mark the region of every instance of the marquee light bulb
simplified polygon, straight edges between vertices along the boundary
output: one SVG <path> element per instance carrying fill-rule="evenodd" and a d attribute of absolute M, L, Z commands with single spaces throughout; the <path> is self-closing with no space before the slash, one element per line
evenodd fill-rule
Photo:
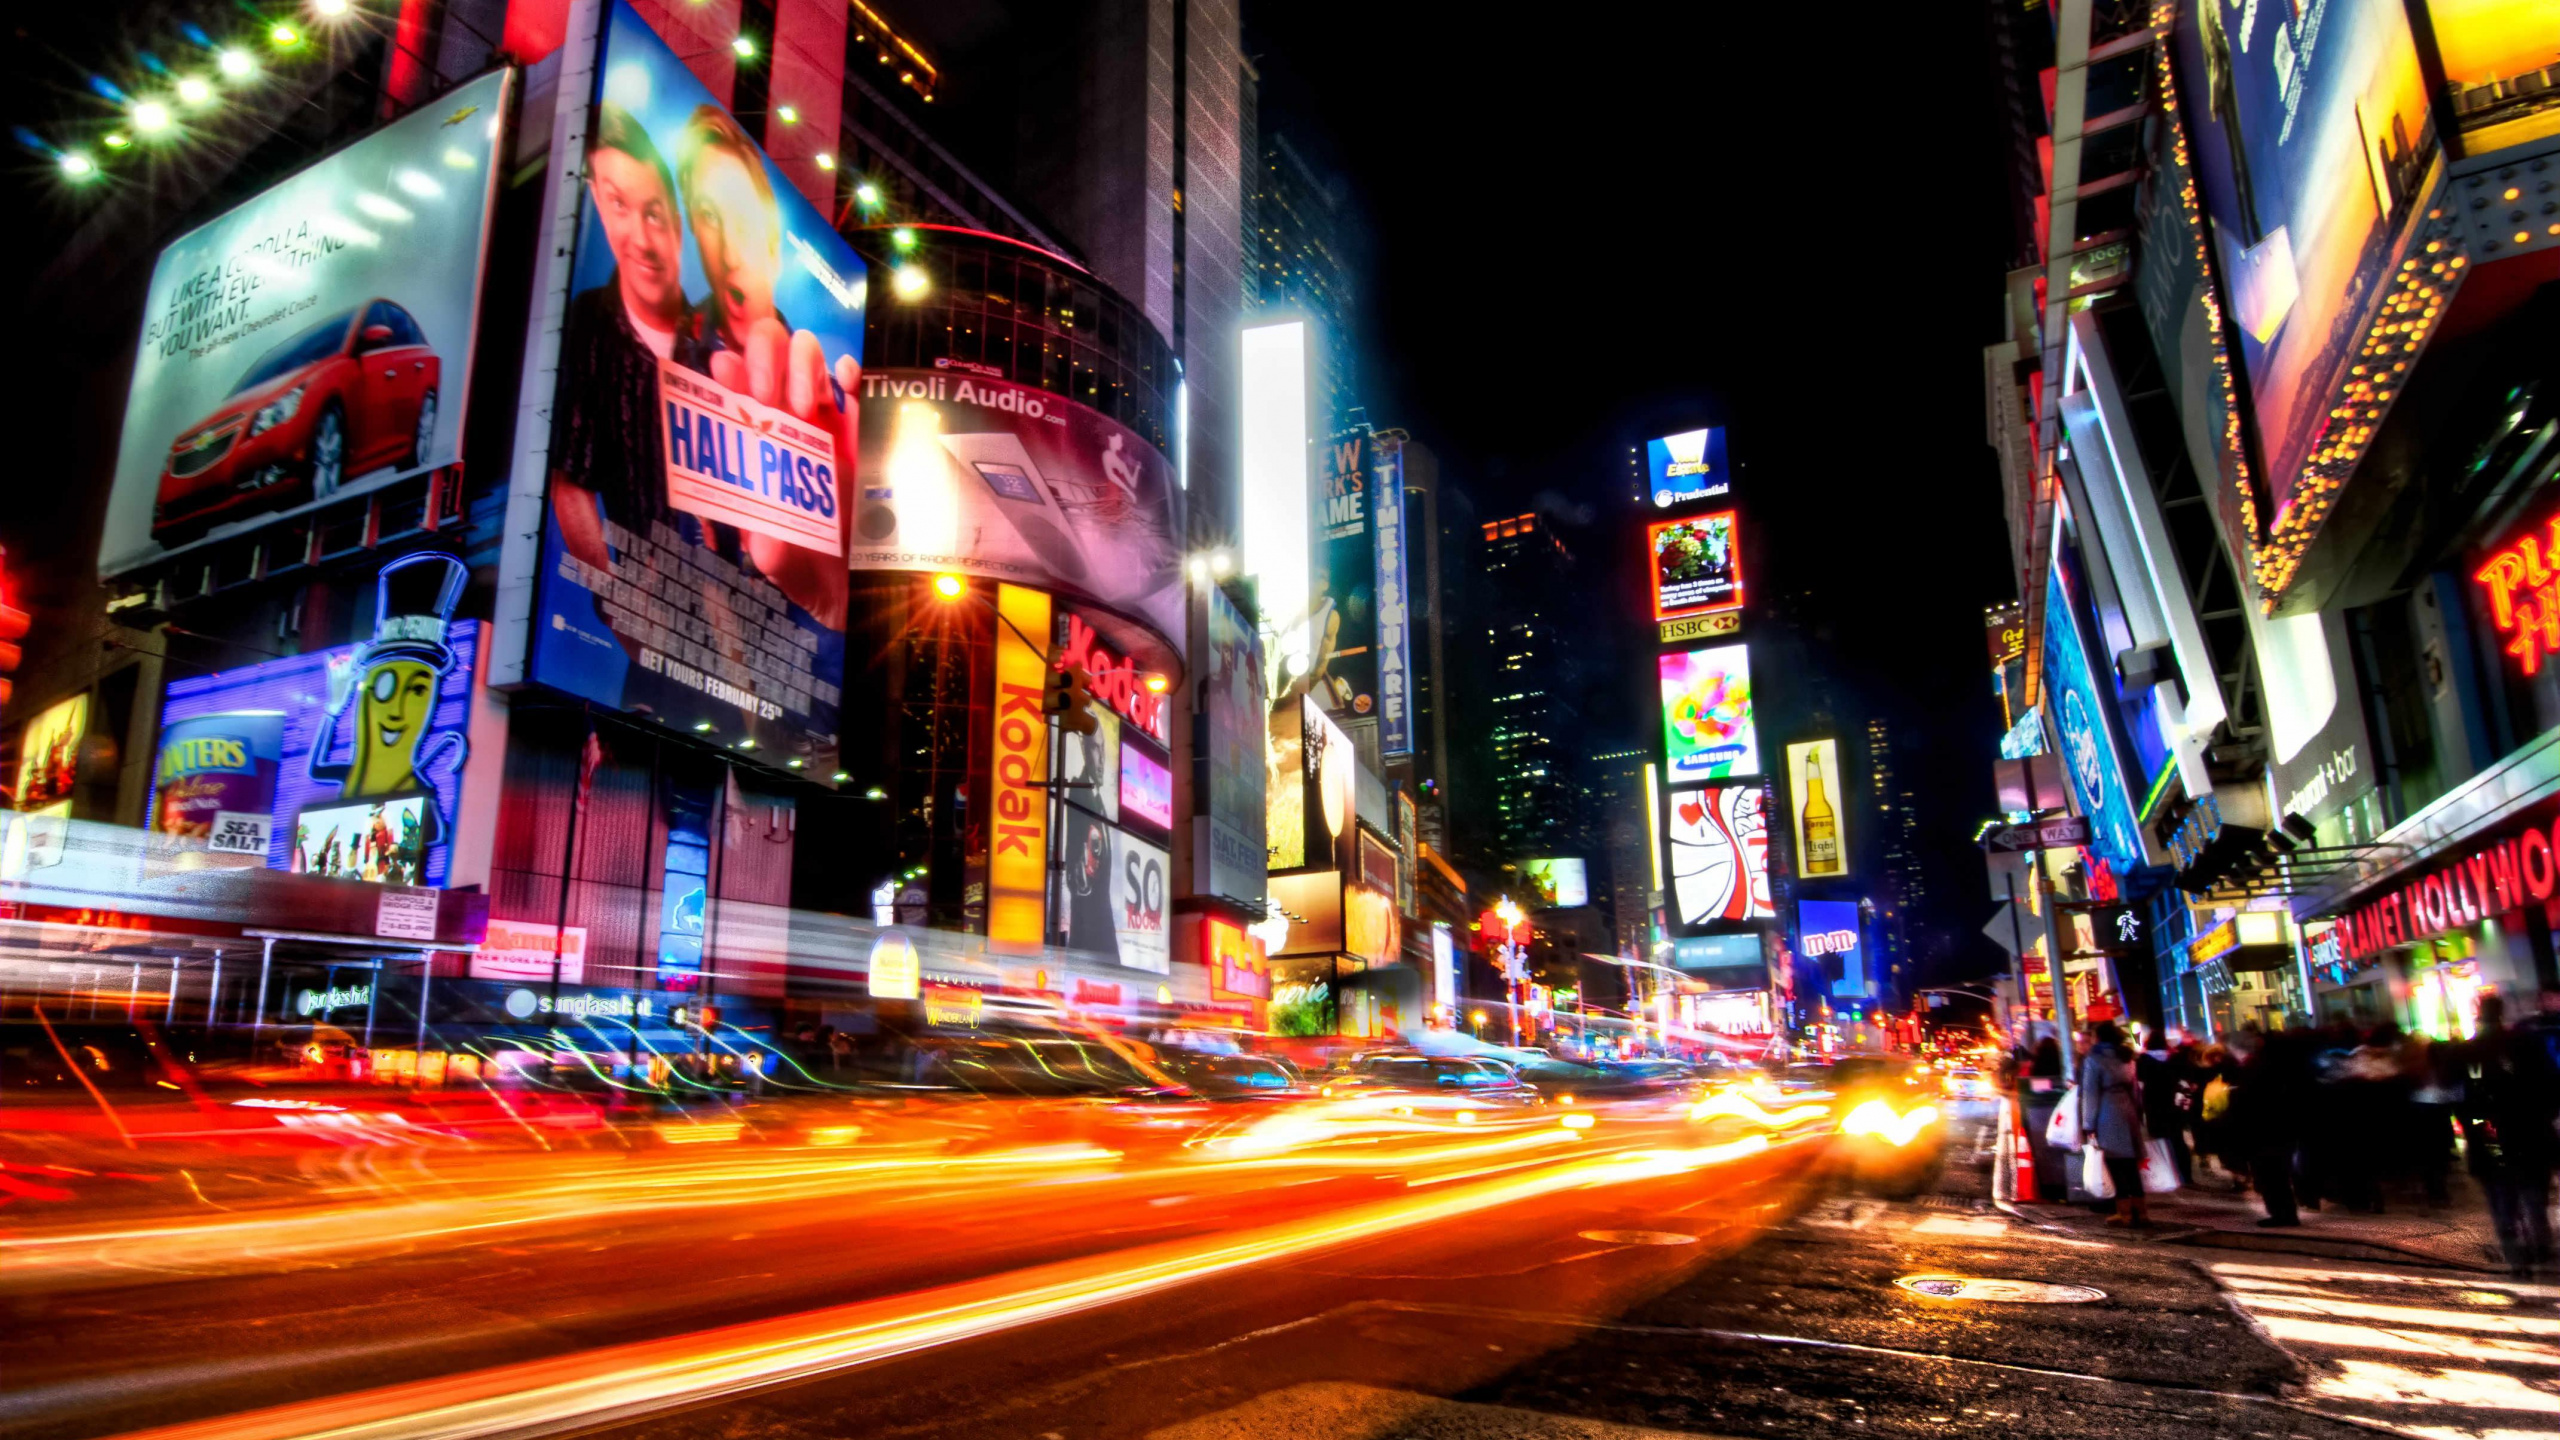
<path fill-rule="evenodd" d="M 279 23 L 271 27 L 268 36 L 270 43 L 280 48 L 289 48 L 299 43 L 300 35 L 291 25 Z"/>
<path fill-rule="evenodd" d="M 907 250 L 914 248 L 917 243 L 917 234 L 911 227 L 899 226 L 891 232 L 891 241 L 898 249 Z"/>
<path fill-rule="evenodd" d="M 901 265 L 892 274 L 892 289 L 900 299 L 911 300 L 919 298 L 929 289 L 929 279 L 919 267 L 911 265 Z"/>
<path fill-rule="evenodd" d="M 311 7 L 314 13 L 324 19 L 336 19 L 345 16 L 351 10 L 351 0 L 311 0 Z"/>
<path fill-rule="evenodd" d="M 776 113 L 779 119 L 785 124 L 797 124 L 801 116 L 795 107 L 787 104 L 778 107 Z"/>
<path fill-rule="evenodd" d="M 171 122 L 171 113 L 167 105 L 158 101 L 143 101 L 134 108 L 132 115 L 135 128 L 142 133 L 154 133 L 167 129 Z"/>
<path fill-rule="evenodd" d="M 85 180 L 95 174 L 96 166 L 87 155 L 77 152 L 66 152 L 60 156 L 58 162 L 65 175 L 76 180 Z"/>
<path fill-rule="evenodd" d="M 877 185 L 867 180 L 857 185 L 854 193 L 858 203 L 867 208 L 877 208 L 882 202 L 882 194 Z"/>
<path fill-rule="evenodd" d="M 756 44 L 752 37 L 742 34 L 735 37 L 731 43 L 732 50 L 741 58 L 754 58 L 757 49 Z"/>
<path fill-rule="evenodd" d="M 217 57 L 217 67 L 225 77 L 235 80 L 247 78 L 255 68 L 250 56 L 245 52 L 235 48 L 225 48 Z"/>
<path fill-rule="evenodd" d="M 126 148 L 132 143 L 130 136 L 120 131 L 107 133 L 102 139 L 102 143 L 108 148 L 118 150 Z"/>
<path fill-rule="evenodd" d="M 186 76 L 178 82 L 176 93 L 182 102 L 192 106 L 200 106 L 213 99 L 213 89 L 209 82 L 199 76 Z"/>
<path fill-rule="evenodd" d="M 834 171 L 836 164 L 833 154 L 827 152 L 820 152 L 814 158 L 817 167 L 823 171 Z"/>

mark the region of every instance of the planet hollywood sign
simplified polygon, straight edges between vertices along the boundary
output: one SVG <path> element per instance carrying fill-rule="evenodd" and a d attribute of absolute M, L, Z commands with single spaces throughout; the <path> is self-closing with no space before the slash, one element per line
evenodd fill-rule
<path fill-rule="evenodd" d="M 2470 852 L 2411 881 L 2406 881 L 2340 917 L 2335 932 L 2346 958 L 2360 960 L 2474 925 L 2485 919 L 2552 899 L 2560 872 L 2560 830 L 2547 814 L 2538 825 L 2475 846 Z"/>

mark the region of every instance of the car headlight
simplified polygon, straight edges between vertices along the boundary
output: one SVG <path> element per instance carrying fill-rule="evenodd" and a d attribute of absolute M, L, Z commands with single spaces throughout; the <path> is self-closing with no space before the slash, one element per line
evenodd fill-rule
<path fill-rule="evenodd" d="M 256 436 L 290 419 L 297 413 L 304 394 L 304 388 L 297 387 L 267 404 L 256 412 L 249 431 L 250 436 Z"/>

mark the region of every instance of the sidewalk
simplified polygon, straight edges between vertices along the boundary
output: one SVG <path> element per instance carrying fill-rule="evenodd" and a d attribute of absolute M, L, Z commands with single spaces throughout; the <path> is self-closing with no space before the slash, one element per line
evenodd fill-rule
<path fill-rule="evenodd" d="M 2174 1194 L 2151 1196 L 2152 1230 L 2131 1232 L 2105 1225 L 2105 1216 L 2076 1205 L 2027 1203 L 2016 1206 L 2019 1215 L 2041 1226 L 2118 1241 L 2192 1245 L 2245 1251 L 2437 1266 L 2496 1274 L 2506 1273 L 2485 1199 L 2477 1185 L 2458 1171 L 2449 1178 L 2450 1204 L 2430 1208 L 2414 1193 L 2390 1193 L 2384 1214 L 2353 1214 L 2333 1204 L 2319 1210 L 2303 1207 L 2299 1229 L 2261 1229 L 2256 1222 L 2265 1214 L 2253 1192 L 2231 1190 L 2229 1177 L 2218 1171 L 2199 1173 L 2197 1184 Z"/>

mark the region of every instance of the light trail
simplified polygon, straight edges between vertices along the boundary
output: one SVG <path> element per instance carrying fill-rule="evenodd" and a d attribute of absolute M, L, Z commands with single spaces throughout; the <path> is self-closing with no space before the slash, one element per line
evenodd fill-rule
<path fill-rule="evenodd" d="M 1560 1194 L 1690 1174 L 1767 1154 L 1774 1147 L 1766 1136 L 1754 1135 L 1714 1145 L 1575 1156 L 1542 1170 L 1389 1199 L 1237 1234 L 1165 1241 L 1105 1256 L 1062 1261 L 906 1295 L 139 1432 L 132 1440 L 464 1440 L 537 1435 L 627 1422 L 657 1411 L 779 1386 L 1124 1302 L 1214 1276 Z"/>

